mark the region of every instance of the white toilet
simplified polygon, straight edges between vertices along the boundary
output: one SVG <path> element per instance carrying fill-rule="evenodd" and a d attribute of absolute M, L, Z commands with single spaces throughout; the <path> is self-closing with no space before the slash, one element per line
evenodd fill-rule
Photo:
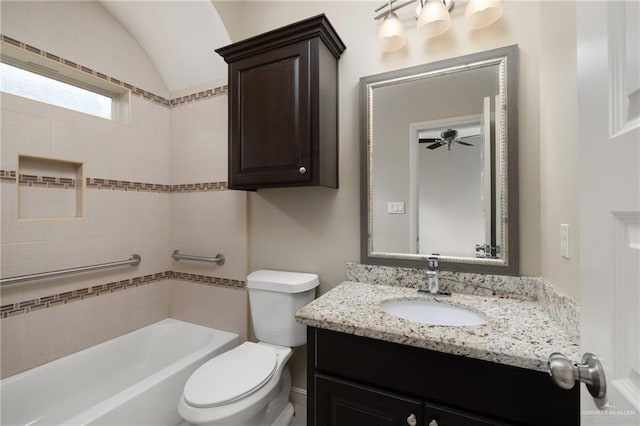
<path fill-rule="evenodd" d="M 294 315 L 297 310 L 313 300 L 319 281 L 317 275 L 312 274 L 264 270 L 257 270 L 246 278 L 254 330 L 259 343 L 246 342 L 235 348 L 212 359 L 197 369 L 187 381 L 178 405 L 178 411 L 186 422 L 198 425 L 269 426 L 287 426 L 293 417 L 293 408 L 289 400 L 291 384 L 290 371 L 285 365 L 292 352 L 292 348 L 306 343 L 306 327 L 296 323 Z"/>

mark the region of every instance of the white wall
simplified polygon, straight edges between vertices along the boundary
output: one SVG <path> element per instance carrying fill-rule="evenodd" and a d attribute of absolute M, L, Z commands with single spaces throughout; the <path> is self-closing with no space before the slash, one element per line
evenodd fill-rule
<path fill-rule="evenodd" d="M 293 188 L 262 190 L 249 194 L 249 271 L 264 268 L 316 272 L 321 276 L 320 293 L 324 293 L 345 279 L 345 262 L 359 262 L 359 238 L 360 232 L 359 209 L 360 188 L 359 175 L 359 114 L 358 91 L 359 77 L 517 43 L 520 48 L 519 102 L 520 130 L 519 184 L 520 188 L 520 229 L 521 275 L 540 276 L 540 184 L 539 117 L 540 7 L 539 2 L 504 2 L 504 16 L 494 25 L 483 30 L 469 32 L 463 24 L 464 2 L 458 2 L 452 11 L 452 28 L 447 34 L 425 43 L 417 40 L 410 8 L 400 14 L 402 19 L 407 21 L 407 48 L 398 52 L 383 55 L 375 45 L 378 23 L 371 18 L 378 2 L 341 2 L 252 2 L 243 4 L 245 36 L 251 36 L 320 13 L 325 13 L 347 46 L 339 64 L 340 164 L 340 189 L 310 188 Z M 305 386 L 304 373 L 298 369 L 294 374 L 294 385 Z M 227 15 L 224 10 L 219 10 L 224 21 Z"/>
<path fill-rule="evenodd" d="M 576 300 L 580 297 L 579 293 L 578 186 L 578 155 L 579 151 L 577 109 L 576 11 L 576 5 L 574 1 L 541 2 L 541 52 L 544 52 L 544 60 L 540 64 L 540 115 L 541 215 L 541 275 L 548 281 L 556 285 L 558 289 Z M 564 259 L 560 254 L 560 224 L 569 224 L 571 228 L 570 237 L 570 259 Z"/>
<path fill-rule="evenodd" d="M 326 14 L 347 46 L 340 62 L 340 189 L 308 188 L 262 190 L 249 195 L 249 270 L 263 267 L 290 268 L 320 272 L 322 293 L 344 280 L 344 262 L 359 260 L 359 178 L 358 83 L 362 76 L 517 43 L 520 47 L 520 151 L 519 167 L 520 171 L 521 250 L 523 275 L 539 275 L 539 119 L 539 89 L 538 76 L 540 28 L 538 2 L 505 2 L 503 18 L 488 29 L 470 32 L 463 25 L 464 5 L 458 5 L 452 10 L 453 29 L 443 36 L 425 43 L 415 40 L 414 25 L 407 25 L 408 46 L 403 50 L 389 54 L 379 52 L 374 42 L 379 23 L 370 18 L 376 2 L 299 2 L 293 7 L 291 2 L 256 2 L 245 5 L 245 28 L 252 30 L 249 36 L 322 12 Z"/>

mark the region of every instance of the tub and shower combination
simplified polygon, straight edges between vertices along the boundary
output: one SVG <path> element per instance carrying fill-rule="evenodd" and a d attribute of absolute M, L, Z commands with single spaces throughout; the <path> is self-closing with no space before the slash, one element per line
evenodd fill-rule
<path fill-rule="evenodd" d="M 167 319 L 3 380 L 0 385 L 1 408 L 0 424 L 5 425 L 154 425 L 178 425 L 182 421 L 177 411 L 177 403 L 182 393 L 185 382 L 198 367 L 211 358 L 238 345 L 239 335 L 212 329 L 172 319 Z"/>

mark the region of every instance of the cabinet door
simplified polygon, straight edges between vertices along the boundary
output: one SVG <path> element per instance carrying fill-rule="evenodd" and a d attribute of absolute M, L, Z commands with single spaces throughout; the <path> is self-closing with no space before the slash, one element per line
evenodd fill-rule
<path fill-rule="evenodd" d="M 508 425 L 504 423 L 467 413 L 430 403 L 425 403 L 424 414 L 424 426 L 493 426 Z"/>
<path fill-rule="evenodd" d="M 341 380 L 320 375 L 315 375 L 316 405 L 316 426 L 391 426 L 422 425 L 422 405 L 419 401 Z"/>
<path fill-rule="evenodd" d="M 231 63 L 229 68 L 230 88 L 229 186 L 238 189 L 281 184 L 306 183 L 312 179 L 310 112 L 310 42 L 306 41 L 265 52 Z"/>

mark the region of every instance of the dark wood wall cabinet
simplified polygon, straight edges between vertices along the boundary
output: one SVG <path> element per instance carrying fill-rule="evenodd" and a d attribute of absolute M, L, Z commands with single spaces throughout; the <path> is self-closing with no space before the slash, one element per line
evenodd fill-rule
<path fill-rule="evenodd" d="M 579 401 L 579 386 L 568 392 L 553 385 L 547 373 L 519 368 L 331 331 L 308 327 L 308 426 L 427 426 L 556 425 L 568 426 L 580 424 Z"/>
<path fill-rule="evenodd" d="M 232 189 L 254 190 L 259 188 L 318 185 L 338 188 L 338 59 L 346 47 L 324 14 L 313 17 L 230 45 L 216 50 L 228 64 L 229 116 L 228 186 Z"/>

